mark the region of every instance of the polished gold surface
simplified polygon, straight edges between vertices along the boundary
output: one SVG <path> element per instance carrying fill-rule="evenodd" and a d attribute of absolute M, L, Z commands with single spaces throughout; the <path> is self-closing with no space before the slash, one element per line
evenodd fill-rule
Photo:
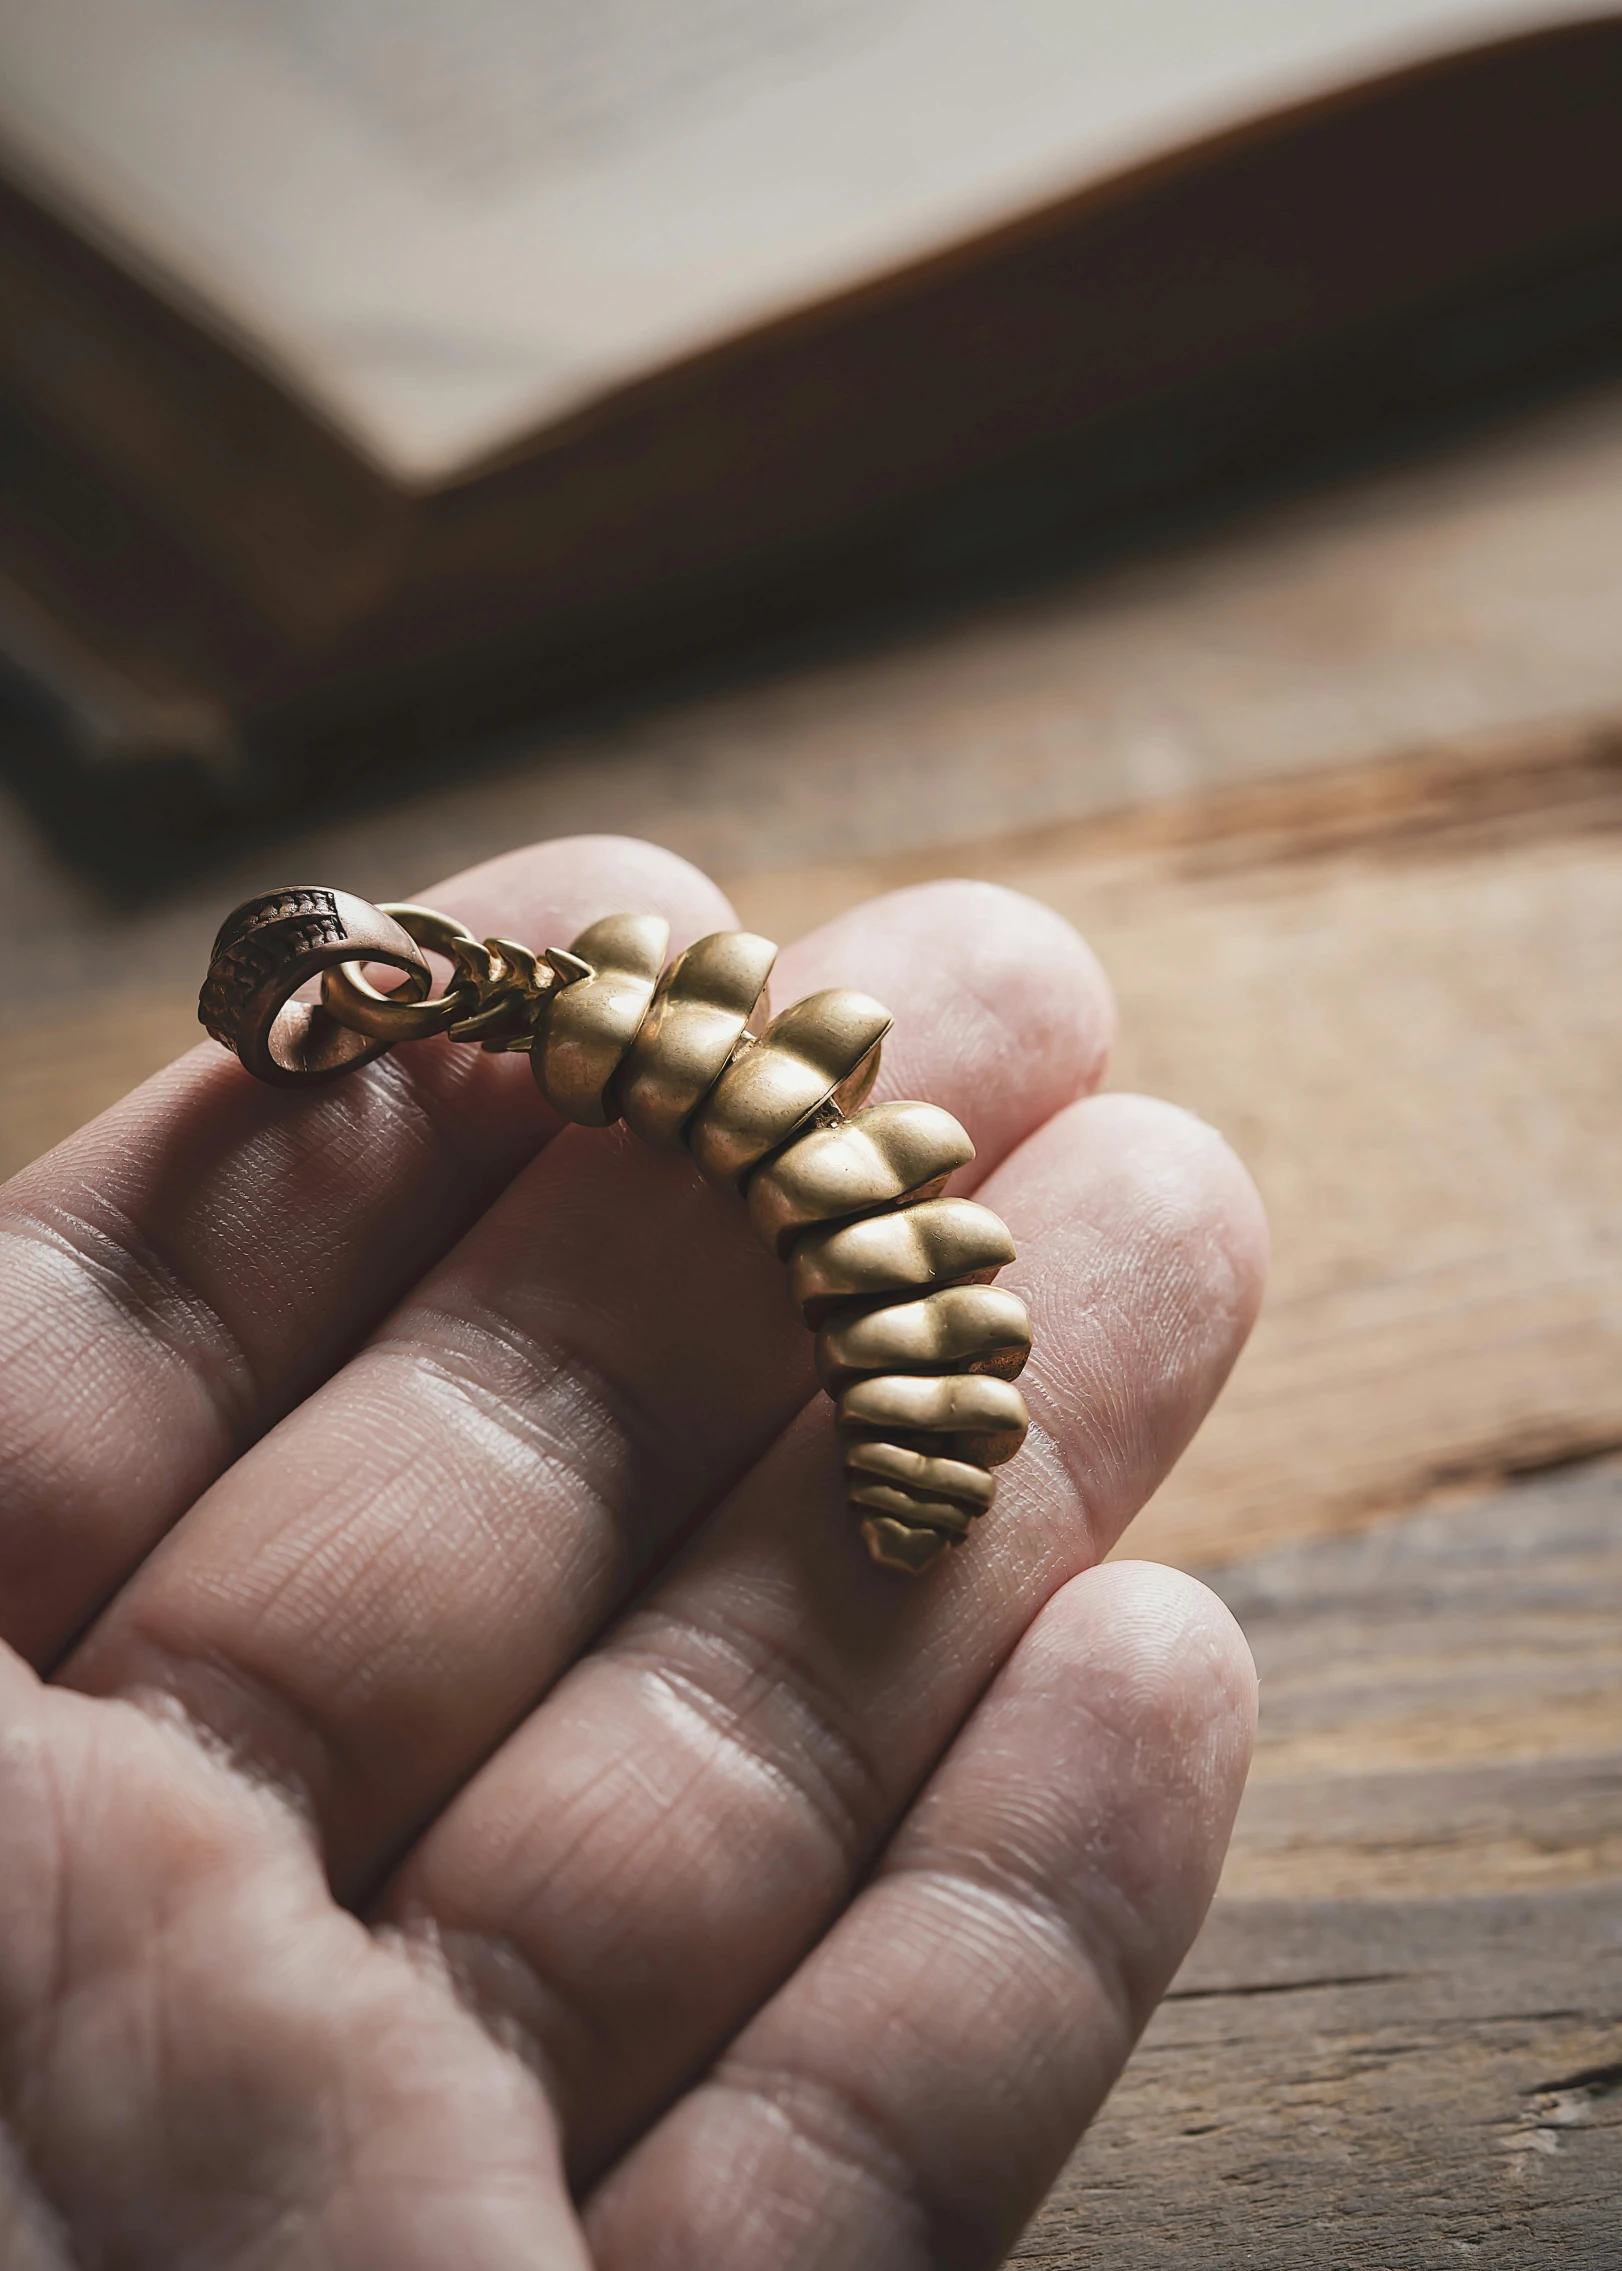
<path fill-rule="evenodd" d="M 751 1025 L 769 1018 L 767 981 L 778 951 L 772 942 L 749 932 L 730 932 L 703 937 L 672 962 L 659 980 L 649 1009 L 619 1077 L 618 1096 L 624 1121 L 640 1138 L 662 1149 L 681 1148 L 686 1124 L 727 1066 Z"/>
<path fill-rule="evenodd" d="M 526 1051 L 531 1047 L 535 1023 L 545 997 L 554 989 L 555 977 L 527 947 L 500 937 L 483 940 L 473 972 L 475 999 L 472 1009 L 447 1028 L 448 1037 L 456 1041 L 479 1041 L 487 1051 Z"/>
<path fill-rule="evenodd" d="M 1018 1297 L 1005 1289 L 984 1285 L 945 1288 L 923 1297 L 849 1315 L 837 1312 L 823 1324 L 816 1339 L 816 1365 L 824 1388 L 835 1396 L 857 1376 L 890 1372 L 971 1372 L 1010 1380 L 1023 1370 L 1030 1354 L 1030 1318 Z"/>
<path fill-rule="evenodd" d="M 270 893 L 236 910 L 221 930 L 199 1004 L 200 1019 L 258 1078 L 283 1084 L 329 1078 L 400 1042 L 433 1038 L 529 1052 L 536 1081 L 555 1109 L 582 1125 L 606 1125 L 623 1115 L 634 1133 L 665 1150 L 684 1145 L 710 1180 L 744 1190 L 757 1232 L 791 1266 L 793 1295 L 817 1333 L 817 1369 L 838 1407 L 847 1495 L 869 1554 L 880 1566 L 917 1574 L 966 1536 L 994 1499 L 992 1467 L 1015 1455 L 1029 1423 L 1013 1379 L 1030 1353 L 1030 1324 L 1019 1298 L 986 1282 L 1015 1256 L 1006 1227 L 983 1205 L 939 1196 L 948 1177 L 975 1156 L 968 1135 L 950 1113 L 920 1101 L 861 1107 L 876 1075 L 890 1014 L 869 996 L 844 988 L 808 996 L 764 1026 L 773 944 L 749 932 L 700 939 L 663 970 L 669 926 L 658 916 L 618 914 L 594 922 L 565 949 L 483 939 L 435 910 L 407 904 L 380 908 L 318 886 Z M 368 963 L 400 968 L 404 985 L 384 994 L 366 980 Z M 435 996 L 427 953 L 450 963 L 450 982 Z M 292 999 L 319 976 L 320 1004 Z"/>
<path fill-rule="evenodd" d="M 870 1555 L 882 1565 L 917 1574 L 969 1534 L 971 1524 L 991 1508 L 997 1486 L 987 1467 L 1011 1455 L 1024 1437 L 1024 1406 L 1015 1390 L 993 1398 L 941 1395 L 945 1388 L 970 1385 L 930 1377 L 909 1383 L 891 1375 L 856 1383 L 879 1391 L 875 1396 L 841 1393 L 839 1407 L 844 1446 L 846 1492 Z M 987 1388 L 1002 1388 L 1002 1381 L 984 1380 Z"/>
<path fill-rule="evenodd" d="M 705 1177 L 722 1185 L 735 1185 L 812 1116 L 830 1106 L 839 1111 L 853 1110 L 863 1101 L 876 1076 L 882 1042 L 892 1023 L 890 1013 L 871 997 L 846 988 L 812 994 L 784 1011 L 729 1065 L 691 1123 L 687 1142 Z"/>
<path fill-rule="evenodd" d="M 538 1086 L 554 1108 L 570 1120 L 590 1127 L 611 1124 L 620 1114 L 613 1086 L 647 1013 L 669 942 L 669 923 L 654 915 L 618 914 L 594 922 L 573 941 L 569 953 L 590 972 L 558 987 L 545 1003 L 530 1057 Z"/>
<path fill-rule="evenodd" d="M 991 1210 L 971 1200 L 944 1196 L 805 1233 L 793 1245 L 790 1264 L 792 1292 L 808 1324 L 816 1328 L 836 1304 L 942 1285 L 985 1283 L 1015 1258 L 1014 1244 L 1004 1224 Z"/>
<path fill-rule="evenodd" d="M 442 955 L 453 963 L 455 982 L 446 992 L 431 999 L 412 997 L 407 989 L 381 993 L 365 980 L 358 960 L 333 966 L 322 974 L 322 1001 L 327 1010 L 345 1026 L 389 1044 L 427 1038 L 449 1030 L 474 1000 L 480 961 L 489 959 L 466 927 L 435 911 L 404 902 L 379 909 L 397 923 L 419 948 Z"/>
<path fill-rule="evenodd" d="M 931 1498 L 876 1479 L 847 1477 L 847 1499 L 865 1521 L 869 1515 L 884 1515 L 911 1528 L 933 1530 L 946 1542 L 957 1543 L 966 1538 L 977 1515 L 955 1501 Z"/>
<path fill-rule="evenodd" d="M 975 1147 L 954 1116 L 929 1103 L 902 1100 L 870 1107 L 852 1118 L 807 1132 L 759 1170 L 749 1184 L 748 1203 L 752 1222 L 764 1242 L 783 1258 L 803 1230 L 907 1201 L 937 1196 L 951 1172 L 973 1160 Z"/>

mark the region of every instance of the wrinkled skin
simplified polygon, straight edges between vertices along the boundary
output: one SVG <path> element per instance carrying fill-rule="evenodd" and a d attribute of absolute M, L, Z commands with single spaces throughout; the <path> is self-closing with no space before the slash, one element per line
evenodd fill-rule
<path fill-rule="evenodd" d="M 428 1042 L 312 1093 L 264 1090 L 206 1043 L 4 1189 L 0 1215 L 0 2260 L 12 2271 L 58 2266 L 456 2271 L 967 2271 L 1000 2258 L 1099 2104 L 1196 1930 L 1216 1877 L 1250 1751 L 1254 1674 L 1227 1612 L 1183 1575 L 1102 1557 L 1187 1443 L 1235 1357 L 1258 1301 L 1266 1238 L 1253 1189 L 1216 1134 L 1177 1109 L 1095 1090 L 1112 1030 L 1108 988 L 1085 946 L 1050 912 L 982 884 L 941 884 L 875 901 L 784 953 L 774 997 L 854 983 L 898 1013 L 878 1094 L 928 1096 L 966 1121 L 979 1158 L 959 1179 L 1007 1218 L 1038 1340 L 1024 1386 L 1035 1425 L 988 1521 L 943 1570 L 917 1583 L 869 1567 L 841 1501 L 832 1426 L 779 1265 L 754 1244 L 740 1208 L 618 1131 L 559 1130 L 519 1058 Z M 555 943 L 617 908 L 660 908 L 681 943 L 733 919 L 715 887 L 671 855 L 614 838 L 515 853 L 427 895 L 478 930 Z"/>

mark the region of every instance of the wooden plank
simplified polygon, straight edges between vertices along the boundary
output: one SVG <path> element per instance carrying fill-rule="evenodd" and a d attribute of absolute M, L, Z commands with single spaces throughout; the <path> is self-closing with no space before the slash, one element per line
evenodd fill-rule
<path fill-rule="evenodd" d="M 1428 2271 L 1445 2263 L 1613 2265 L 1621 2194 L 1619 1483 L 1603 1464 L 1482 1496 L 1473 1479 L 1622 1440 L 1617 1126 L 1621 788 L 1613 720 L 1622 720 L 1622 396 L 1385 478 L 1275 509 L 1195 546 L 907 640 L 625 721 L 359 822 L 328 823 L 146 913 L 95 908 L 14 829 L 0 848 L 0 935 L 28 982 L 0 1006 L 0 1129 L 14 1165 L 192 1039 L 194 969 L 223 903 L 287 872 L 331 873 L 383 897 L 528 835 L 602 826 L 644 829 L 737 877 L 737 897 L 780 936 L 871 889 L 967 870 L 1033 889 L 1089 928 L 1112 967 L 1127 1019 L 1117 1079 L 1169 1092 L 1225 1125 L 1264 1182 L 1278 1235 L 1274 1295 L 1251 1354 L 1188 1464 L 1127 1544 L 1207 1565 L 1248 1628 L 1263 1674 L 1262 1743 L 1214 1918 L 1121 2088 L 1020 2253 L 1053 2266 Z"/>
<path fill-rule="evenodd" d="M 885 649 L 805 664 L 553 746 L 508 770 L 312 832 L 149 912 L 98 909 L 18 835 L 0 842 L 0 934 L 25 980 L 0 1003 L 0 1165 L 17 1166 L 191 1039 L 194 974 L 223 903 L 290 870 L 338 875 L 380 895 L 418 886 L 437 868 L 547 828 L 642 825 L 732 872 L 744 914 L 783 936 L 869 890 L 939 872 L 978 871 L 1038 892 L 1090 930 L 1112 967 L 1126 1016 L 1117 1080 L 1170 1093 L 1224 1126 L 1263 1182 L 1278 1239 L 1273 1298 L 1255 1343 L 1202 1442 L 1139 1529 L 1139 1548 L 1188 1562 L 1358 1520 L 1452 1483 L 1622 1441 L 1618 1282 L 1617 771 L 1612 727 L 1528 722 L 1555 714 L 1622 718 L 1621 394 L 1611 391 L 1378 478 L 1264 509 L 1167 554 L 924 629 Z M 1041 821 L 1027 833 L 935 840 L 998 815 Z M 862 859 L 773 869 L 784 852 L 843 844 Z M 1491 735 L 1440 738 L 1486 720 Z"/>
<path fill-rule="evenodd" d="M 1622 1442 L 1622 1038 L 1613 1003 L 1622 942 L 1622 738 L 1580 731 L 1480 743 L 1156 806 L 973 846 L 736 880 L 743 916 L 801 926 L 869 893 L 944 872 L 971 872 L 1033 893 L 1088 932 L 1115 981 L 1123 1016 L 1114 1084 L 1167 1094 L 1223 1128 L 1258 1178 L 1275 1230 L 1269 1307 L 1217 1413 L 1134 1534 L 1134 1549 L 1188 1564 L 1257 1550 L 1275 1539 L 1344 1526 L 1468 1477 L 1493 1475 Z"/>
<path fill-rule="evenodd" d="M 82 1006 L 47 1023 L 11 1032 L 0 1045 L 0 1178 L 15 1172 L 201 1038 L 194 998 L 119 992 L 102 1006 Z"/>
<path fill-rule="evenodd" d="M 1581 1884 L 1622 1871 L 1622 1467 L 1612 1459 L 1335 1539 L 1313 1540 L 1213 1574 L 1212 1580 L 1245 1627 L 1263 1679 L 1259 1748 L 1223 1882 L 1226 1895 L 1410 1896 Z"/>
<path fill-rule="evenodd" d="M 1227 2271 L 1453 2271 L 1462 2262 L 1497 2271 L 1613 2271 L 1622 2223 L 1622 1946 L 1618 1934 L 1618 1885 L 1587 1892 L 1394 1904 L 1271 1901 L 1220 1906 L 1117 2091 L 1012 2260 L 1062 2271 Z"/>
<path fill-rule="evenodd" d="M 1622 1442 L 1622 1025 L 1613 1011 L 1622 929 L 1622 740 L 1582 729 L 1426 752 L 1402 760 L 1261 783 L 976 845 L 733 879 L 742 919 L 791 932 L 870 892 L 965 868 L 1043 897 L 1091 934 L 1114 978 L 1124 1015 L 1116 1082 L 1172 1096 L 1224 1128 L 1258 1177 L 1275 1227 L 1275 1272 L 1263 1322 L 1212 1422 L 1134 1534 L 1134 1549 L 1187 1563 L 1241 1555 L 1284 1537 L 1345 1526 L 1472 1475 L 1491 1475 Z M 191 1007 L 157 1000 L 132 1017 L 121 1001 L 12 1044 L 4 1065 L 5 1122 L 26 1149 L 100 1081 L 110 1092 L 193 1033 Z"/>
<path fill-rule="evenodd" d="M 1222 1889 L 1205 1931 L 1100 2120 L 1015 2256 L 1066 2271 L 1196 2271 L 1241 2264 L 1251 2271 L 1438 2271 L 1449 2265 L 1613 2267 L 1622 2214 L 1622 1462 L 1575 1469 L 1339 1538 L 1309 1540 L 1214 1574 L 1247 1631 L 1262 1675 L 1261 1742 Z"/>

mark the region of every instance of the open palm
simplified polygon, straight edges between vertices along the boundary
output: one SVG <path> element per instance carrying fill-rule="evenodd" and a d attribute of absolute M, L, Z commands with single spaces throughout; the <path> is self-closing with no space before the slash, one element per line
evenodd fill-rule
<path fill-rule="evenodd" d="M 4 1189 L 0 1215 L 0 2264 L 354 2271 L 858 2271 L 995 2263 L 1101 2101 L 1209 1900 L 1249 1752 L 1254 1686 L 1242 1640 L 1208 1593 L 1162 1568 L 1097 1562 L 1182 1449 L 1236 1356 L 1257 1300 L 1265 1238 L 1251 1186 L 1212 1131 L 1166 1105 L 1096 1096 L 1112 1015 L 1097 965 L 1057 917 L 989 886 L 954 883 L 874 901 L 784 954 L 780 997 L 846 983 L 884 998 L 898 1017 L 877 1094 L 928 1096 L 966 1123 L 979 1155 L 955 1187 L 982 1188 L 1019 1241 L 1010 1280 L 1033 1312 L 1032 1437 L 972 1541 L 919 1583 L 871 1567 L 843 1506 L 832 1422 L 781 1273 L 735 1204 L 617 1131 L 560 1130 L 519 1059 L 427 1042 L 313 1093 L 266 1090 L 204 1045 Z M 681 942 L 733 920 L 715 888 L 670 854 L 612 838 L 516 853 L 432 894 L 478 932 L 554 941 L 621 907 L 659 908 Z"/>

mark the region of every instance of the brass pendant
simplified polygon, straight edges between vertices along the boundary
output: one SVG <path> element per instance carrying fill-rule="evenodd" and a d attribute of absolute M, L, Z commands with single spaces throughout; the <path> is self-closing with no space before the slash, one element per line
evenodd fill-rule
<path fill-rule="evenodd" d="M 1021 1301 L 990 1282 L 1015 1256 L 1006 1227 L 987 1207 L 941 1195 L 949 1176 L 975 1156 L 969 1137 L 952 1115 L 923 1101 L 865 1106 L 892 1018 L 879 1002 L 848 988 L 815 993 L 770 1019 L 766 989 L 776 947 L 751 933 L 714 933 L 666 964 L 668 926 L 657 916 L 620 914 L 594 922 L 564 950 L 482 940 L 431 908 L 371 904 L 326 887 L 291 887 L 246 902 L 222 926 L 199 1001 L 200 1022 L 258 1078 L 284 1086 L 330 1081 L 401 1042 L 437 1036 L 528 1054 L 538 1087 L 561 1116 L 586 1126 L 624 1122 L 650 1145 L 687 1150 L 704 1177 L 741 1194 L 760 1238 L 788 1267 L 793 1295 L 816 1338 L 817 1372 L 839 1415 L 848 1499 L 871 1557 L 882 1566 L 915 1574 L 939 1561 L 992 1505 L 995 1468 L 1019 1451 L 1029 1423 L 1015 1380 L 1030 1354 L 1030 1323 Z M 365 963 L 400 969 L 403 984 L 384 994 L 365 981 Z M 452 983 L 435 996 L 425 950 L 451 961 Z M 294 999 L 317 976 L 320 1003 Z"/>

